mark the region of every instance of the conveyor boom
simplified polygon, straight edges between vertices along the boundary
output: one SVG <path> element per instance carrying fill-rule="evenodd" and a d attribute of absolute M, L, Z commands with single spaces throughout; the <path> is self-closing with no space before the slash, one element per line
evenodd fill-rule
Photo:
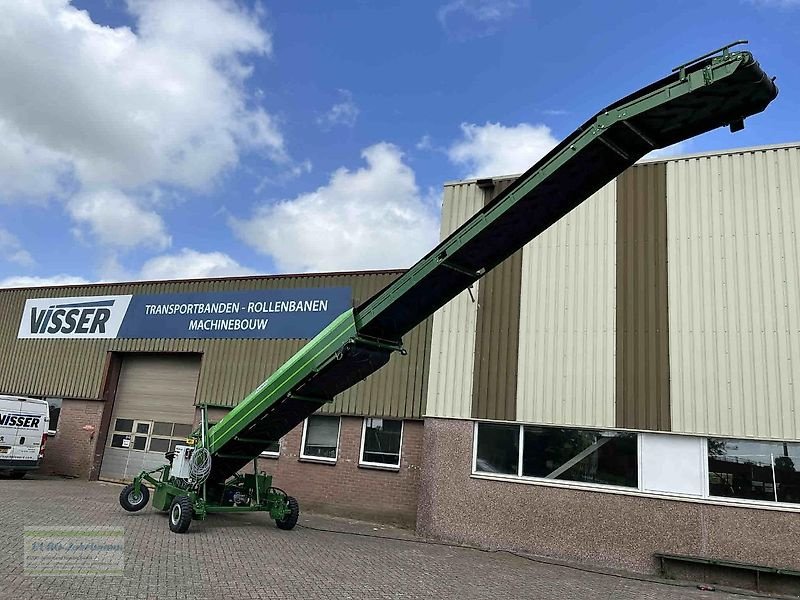
<path fill-rule="evenodd" d="M 730 46 L 677 68 L 672 74 L 612 104 L 592 117 L 405 273 L 366 302 L 340 316 L 265 381 L 208 432 L 208 446 L 214 458 L 210 482 L 221 482 L 261 453 L 270 441 L 279 439 L 325 403 L 385 365 L 394 351 L 402 350 L 402 336 L 653 149 L 662 148 L 722 126 L 740 129 L 745 118 L 762 111 L 777 96 L 777 88 L 748 51 L 731 51 Z"/>

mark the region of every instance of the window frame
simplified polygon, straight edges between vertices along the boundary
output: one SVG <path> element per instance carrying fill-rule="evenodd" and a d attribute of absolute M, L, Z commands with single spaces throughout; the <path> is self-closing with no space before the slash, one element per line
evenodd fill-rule
<path fill-rule="evenodd" d="M 779 510 L 795 512 L 800 512 L 800 502 L 784 502 L 772 500 L 765 500 L 719 496 L 710 494 L 710 476 L 708 460 L 708 439 L 719 439 L 777 443 L 783 442 L 784 440 L 754 438 L 738 438 L 730 436 L 713 435 L 715 436 L 704 436 L 703 453 L 704 451 L 704 499 L 716 504 L 729 505 L 752 508 L 766 508 L 772 510 Z M 798 444 L 800 442 L 796 441 L 785 440 L 789 443 Z"/>
<path fill-rule="evenodd" d="M 639 431 L 619 430 L 612 428 L 605 428 L 570 426 L 543 424 L 497 422 L 493 421 L 481 421 L 475 420 L 473 428 L 473 453 L 471 469 L 471 476 L 502 480 L 510 480 L 556 486 L 579 487 L 629 492 L 634 491 L 641 491 L 641 436 Z M 523 475 L 524 437 L 524 430 L 525 426 L 559 429 L 588 430 L 600 432 L 605 431 L 618 431 L 622 433 L 631 433 L 636 435 L 637 469 L 637 486 L 622 486 L 610 484 L 569 480 L 565 479 L 552 479 Z M 477 470 L 478 431 L 481 423 L 512 425 L 518 427 L 518 443 L 517 474 L 500 474 L 481 471 Z"/>
<path fill-rule="evenodd" d="M 362 417 L 362 426 L 361 439 L 359 453 L 359 460 L 358 465 L 362 467 L 379 469 L 391 471 L 399 471 L 402 463 L 402 457 L 404 430 L 404 426 L 405 420 L 401 418 L 400 419 L 379 417 Z M 397 465 L 373 462 L 364 460 L 364 453 L 366 433 L 366 423 L 368 419 L 378 419 L 393 421 L 400 421 L 401 425 L 400 436 L 400 445 L 398 453 Z"/>
<path fill-rule="evenodd" d="M 154 423 L 155 422 L 135 419 L 129 419 L 116 417 L 113 424 L 114 429 L 111 432 L 107 448 L 132 452 L 142 452 L 146 453 L 150 452 L 149 445 Z M 122 431 L 116 429 L 116 420 L 128 420 L 132 421 L 132 428 L 130 432 Z M 121 435 L 129 437 L 129 444 L 127 447 L 123 446 L 113 446 L 113 439 L 115 435 Z M 145 446 L 142 450 L 134 447 L 136 437 L 145 437 Z M 148 425 L 148 433 L 137 433 L 138 425 L 143 424 Z"/>
<path fill-rule="evenodd" d="M 173 451 L 176 445 L 186 444 L 187 436 L 180 436 L 175 434 L 175 427 L 180 426 L 192 428 L 192 425 L 185 423 L 181 423 L 161 421 L 148 421 L 136 419 L 130 419 L 123 417 L 114 417 L 113 422 L 109 424 L 109 440 L 106 447 L 118 450 L 127 450 L 137 452 L 142 452 L 163 454 L 162 450 L 152 450 L 151 447 L 153 440 L 158 440 L 161 442 L 167 442 L 168 448 L 167 452 Z M 131 441 L 129 447 L 113 446 L 113 438 L 116 435 L 125 435 L 130 437 Z M 132 428 L 130 432 L 120 430 L 116 429 L 117 420 L 132 421 Z M 133 442 L 135 437 L 146 437 L 145 447 L 144 450 L 133 448 Z M 170 424 L 170 431 L 169 435 L 154 432 L 157 424 Z M 137 433 L 137 426 L 140 424 L 148 424 L 148 434 Z"/>
<path fill-rule="evenodd" d="M 471 419 L 473 423 L 472 452 L 470 471 L 471 478 L 522 484 L 573 489 L 580 489 L 595 492 L 670 500 L 684 502 L 795 513 L 800 513 L 800 503 L 780 502 L 716 496 L 709 495 L 708 454 L 708 439 L 741 439 L 730 436 L 709 435 L 671 432 L 659 432 L 608 427 L 578 426 L 566 426 L 547 424 Z M 499 474 L 477 471 L 478 430 L 480 423 L 491 423 L 518 426 L 524 436 L 524 425 L 530 425 L 544 427 L 558 427 L 570 429 L 587 429 L 601 431 L 617 431 L 636 434 L 637 438 L 638 487 L 617 486 L 608 484 L 539 478 L 521 475 L 522 445 L 520 442 L 518 474 Z M 683 436 L 701 439 L 702 462 L 700 476 L 704 479 L 702 496 L 685 494 L 678 492 L 644 490 L 642 469 L 643 433 L 670 436 Z M 785 440 L 794 443 L 800 443 L 796 440 Z M 781 440 L 762 440 L 772 442 Z"/>
<path fill-rule="evenodd" d="M 342 417 L 334 415 L 310 415 L 321 417 L 338 419 L 338 425 L 336 443 L 336 456 L 333 458 L 305 455 L 305 447 L 307 435 L 308 423 L 311 417 L 307 417 L 303 422 L 303 427 L 301 441 L 300 454 L 298 460 L 302 461 L 323 463 L 328 464 L 336 464 L 339 457 Z"/>
<path fill-rule="evenodd" d="M 259 454 L 259 458 L 275 459 L 279 459 L 281 454 L 282 442 L 282 438 L 277 439 L 278 447 L 278 451 L 276 452 L 264 450 Z"/>

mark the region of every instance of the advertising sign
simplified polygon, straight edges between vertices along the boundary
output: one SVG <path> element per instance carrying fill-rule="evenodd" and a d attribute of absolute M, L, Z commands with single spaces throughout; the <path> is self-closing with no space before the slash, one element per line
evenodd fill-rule
<path fill-rule="evenodd" d="M 109 338 L 132 339 L 207 339 L 212 338 L 235 339 L 307 339 L 313 337 L 341 313 L 351 307 L 351 289 L 347 287 L 329 288 L 300 288 L 229 292 L 212 292 L 27 299 L 18 329 L 18 338 L 43 339 L 86 339 Z"/>

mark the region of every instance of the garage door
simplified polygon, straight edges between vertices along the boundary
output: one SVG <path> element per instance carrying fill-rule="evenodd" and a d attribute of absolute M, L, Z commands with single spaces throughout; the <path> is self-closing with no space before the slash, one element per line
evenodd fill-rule
<path fill-rule="evenodd" d="M 194 404 L 200 367 L 200 357 L 196 355 L 174 355 L 131 355 L 123 358 L 101 469 L 100 478 L 113 481 L 128 481 L 141 471 L 155 469 L 165 463 L 164 453 L 185 440 L 192 429 L 195 413 Z"/>

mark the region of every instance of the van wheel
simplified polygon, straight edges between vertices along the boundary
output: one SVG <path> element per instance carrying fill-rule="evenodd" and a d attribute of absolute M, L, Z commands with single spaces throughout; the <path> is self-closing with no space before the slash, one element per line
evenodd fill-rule
<path fill-rule="evenodd" d="M 12 479 L 20 479 L 24 478 L 27 472 L 23 470 L 17 470 L 15 471 L 11 471 L 9 474 L 9 478 Z"/>
<path fill-rule="evenodd" d="M 119 498 L 120 505 L 128 512 L 136 512 L 146 507 L 149 501 L 149 490 L 144 484 L 140 484 L 140 492 L 138 493 L 135 491 L 133 482 L 125 486 L 121 492 Z"/>

